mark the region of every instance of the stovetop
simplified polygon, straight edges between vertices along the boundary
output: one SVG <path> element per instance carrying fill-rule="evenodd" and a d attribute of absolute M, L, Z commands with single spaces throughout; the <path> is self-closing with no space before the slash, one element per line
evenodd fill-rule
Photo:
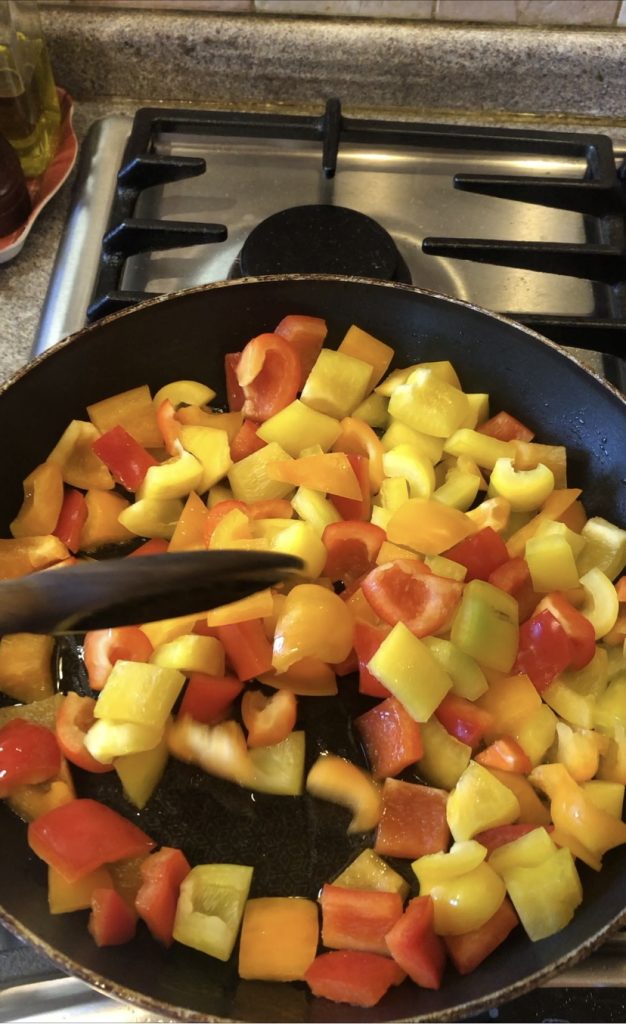
<path fill-rule="evenodd" d="M 626 391 L 623 356 L 626 324 L 623 163 L 626 154 L 603 135 L 463 128 L 422 124 L 355 120 L 343 117 L 338 101 L 330 101 L 321 117 L 154 110 L 140 111 L 134 119 L 115 115 L 94 124 L 83 147 L 70 212 L 54 268 L 34 350 L 37 355 L 90 320 L 151 295 L 250 273 L 272 272 L 273 267 L 255 267 L 250 235 L 259 224 L 297 206 L 338 208 L 369 218 L 393 241 L 391 255 L 383 239 L 380 261 L 389 276 L 506 313 L 565 345 L 592 368 Z M 150 1014 L 112 1001 L 62 973 L 45 958 L 0 929 L 0 1021 L 155 1020 Z M 545 988 L 473 1019 L 482 1020 L 624 1020 L 626 973 L 626 933 L 619 933 L 584 963 L 551 980 Z M 290 225 L 278 251 L 290 245 L 296 270 L 351 273 L 378 238 L 362 220 L 359 234 L 331 265 L 316 265 L 315 246 L 328 249 L 326 238 L 292 237 Z M 260 248 L 262 255 L 278 228 L 273 220 Z"/>

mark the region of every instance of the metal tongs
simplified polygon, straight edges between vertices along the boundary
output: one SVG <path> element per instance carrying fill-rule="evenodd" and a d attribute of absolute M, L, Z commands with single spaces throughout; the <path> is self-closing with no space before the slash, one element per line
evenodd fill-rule
<path fill-rule="evenodd" d="M 51 634 L 81 633 L 87 630 L 137 624 L 204 611 L 238 600 L 266 587 L 291 578 L 304 565 L 300 559 L 282 553 L 233 550 L 216 550 L 160 554 L 141 557 L 103 560 L 42 571 L 0 583 L 0 634 L 23 632 Z"/>

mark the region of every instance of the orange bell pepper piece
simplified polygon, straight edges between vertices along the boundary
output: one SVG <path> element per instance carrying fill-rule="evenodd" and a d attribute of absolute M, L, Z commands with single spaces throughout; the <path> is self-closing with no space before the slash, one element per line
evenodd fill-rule
<path fill-rule="evenodd" d="M 267 464 L 266 469 L 267 476 L 271 479 L 289 483 L 295 486 L 305 486 L 317 491 L 326 492 L 342 497 L 355 500 L 362 500 L 361 486 L 346 454 L 339 452 L 301 457 L 297 459 L 283 460 L 276 460 Z"/>
<path fill-rule="evenodd" d="M 452 507 L 444 505 L 436 500 L 423 498 L 413 498 L 404 503 L 399 509 L 392 514 L 387 527 L 387 536 L 391 542 L 407 547 L 426 555 L 436 555 L 446 551 L 454 545 L 477 531 L 478 527 L 466 514 Z"/>
<path fill-rule="evenodd" d="M 33 470 L 23 481 L 24 498 L 23 503 L 16 517 L 9 526 L 13 537 L 38 536 L 54 533 L 63 502 L 64 494 L 63 477 L 59 465 L 49 462 L 44 462 Z"/>
<path fill-rule="evenodd" d="M 239 953 L 239 976 L 245 979 L 256 979 L 268 981 L 292 981 L 301 979 L 315 958 L 319 935 L 318 910 L 314 901 L 300 897 L 261 897 L 247 901 L 243 917 Z"/>

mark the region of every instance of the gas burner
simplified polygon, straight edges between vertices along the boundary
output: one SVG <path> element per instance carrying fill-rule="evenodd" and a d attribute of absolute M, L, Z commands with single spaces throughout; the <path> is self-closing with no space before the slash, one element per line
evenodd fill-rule
<path fill-rule="evenodd" d="M 373 219 L 355 210 L 340 206 L 313 204 L 291 207 L 270 216 L 254 228 L 243 245 L 234 270 L 234 276 L 255 276 L 279 273 L 328 273 L 387 280 L 399 280 L 410 283 L 410 276 L 391 235 Z"/>

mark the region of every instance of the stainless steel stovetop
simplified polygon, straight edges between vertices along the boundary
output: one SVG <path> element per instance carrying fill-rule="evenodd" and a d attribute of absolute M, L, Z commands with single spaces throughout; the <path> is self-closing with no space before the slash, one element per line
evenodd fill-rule
<path fill-rule="evenodd" d="M 350 208 L 375 219 L 393 237 L 404 273 L 415 284 L 505 313 L 558 318 L 622 318 L 624 296 L 622 282 L 600 283 L 584 278 L 423 253 L 422 242 L 429 236 L 600 246 L 614 243 L 610 221 L 575 211 L 456 190 L 453 183 L 455 173 L 580 181 L 589 175 L 588 156 L 555 145 L 538 152 L 526 146 L 470 148 L 449 137 L 443 145 L 408 146 L 385 140 L 376 145 L 358 140 L 341 143 L 336 174 L 328 178 L 320 170 L 320 142 L 307 138 L 268 138 L 216 132 L 203 136 L 163 130 L 151 144 L 151 155 L 177 159 L 202 158 L 207 164 L 205 173 L 139 190 L 132 216 L 148 222 L 164 219 L 176 223 L 223 223 L 229 232 L 226 241 L 128 253 L 121 262 L 117 288 L 121 295 L 167 292 L 240 274 L 239 251 L 257 223 L 285 208 L 305 204 L 329 204 Z M 85 324 L 102 271 L 102 237 L 111 229 L 117 179 L 132 125 L 130 117 L 111 116 L 94 125 L 83 147 L 71 209 L 54 268 L 33 353 L 38 354 Z M 119 1005 L 75 979 L 69 978 L 7 933 L 0 930 L 0 1021 L 151 1021 L 157 1019 L 135 1008 Z M 516 1010 L 518 1001 L 475 1020 L 624 1019 L 622 987 L 626 985 L 626 933 L 618 934 L 585 962 L 550 981 L 536 1001 Z M 620 361 L 613 355 L 578 347 L 578 343 L 567 347 L 592 368 L 617 380 L 623 379 Z M 618 165 L 624 160 L 624 151 L 616 147 L 613 154 Z"/>

